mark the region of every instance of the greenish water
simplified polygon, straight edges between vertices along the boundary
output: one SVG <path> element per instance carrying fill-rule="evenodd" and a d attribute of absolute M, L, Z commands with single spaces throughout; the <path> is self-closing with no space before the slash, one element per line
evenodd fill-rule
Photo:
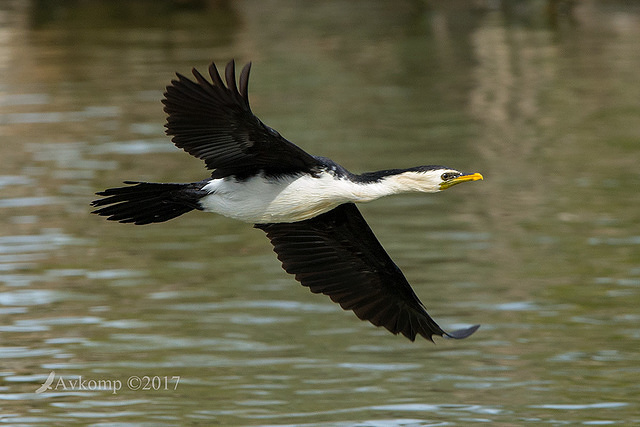
<path fill-rule="evenodd" d="M 640 7 L 629 2 L 583 1 L 570 8 L 563 2 L 418 2 L 400 1 L 300 2 L 31 2 L 18 0 L 0 3 L 0 422 L 12 425 L 334 425 L 338 426 L 543 425 L 629 425 L 640 423 L 640 202 Z M 175 73 L 230 59 L 254 62 L 250 92 L 253 109 L 264 121 L 310 152 L 332 158 L 354 172 L 435 163 L 484 174 L 485 180 L 435 195 L 409 195 L 384 199 L 362 207 L 363 214 L 434 317 L 446 329 L 481 323 L 481 329 L 466 341 L 411 342 L 374 327 L 297 284 L 280 267 L 263 233 L 237 221 L 197 212 L 166 223 L 144 227 L 110 223 L 88 213 L 93 193 L 128 179 L 186 182 L 206 177 L 202 163 L 174 148 L 163 133 L 162 91 Z M 51 390 L 35 393 L 53 371 Z"/>

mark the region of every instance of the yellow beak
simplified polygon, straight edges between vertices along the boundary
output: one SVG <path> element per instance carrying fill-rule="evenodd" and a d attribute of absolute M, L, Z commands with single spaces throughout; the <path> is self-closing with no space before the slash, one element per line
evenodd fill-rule
<path fill-rule="evenodd" d="M 483 180 L 483 176 L 479 173 L 475 173 L 473 174 L 463 175 L 449 180 L 444 182 L 440 184 L 440 190 L 445 190 L 455 185 L 465 182 L 472 181 Z"/>

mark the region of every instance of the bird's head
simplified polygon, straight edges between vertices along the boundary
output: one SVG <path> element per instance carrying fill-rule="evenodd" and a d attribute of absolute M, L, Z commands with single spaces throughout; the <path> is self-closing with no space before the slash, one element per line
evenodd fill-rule
<path fill-rule="evenodd" d="M 483 176 L 479 173 L 466 174 L 462 172 L 455 170 L 449 169 L 437 171 L 440 175 L 439 189 L 440 191 L 445 190 L 455 185 L 465 182 L 483 180 Z"/>
<path fill-rule="evenodd" d="M 392 179 L 401 191 L 438 192 L 447 189 L 455 185 L 465 182 L 482 180 L 483 176 L 479 173 L 467 174 L 457 170 L 442 166 L 430 166 L 420 166 L 400 171 L 395 175 Z"/>

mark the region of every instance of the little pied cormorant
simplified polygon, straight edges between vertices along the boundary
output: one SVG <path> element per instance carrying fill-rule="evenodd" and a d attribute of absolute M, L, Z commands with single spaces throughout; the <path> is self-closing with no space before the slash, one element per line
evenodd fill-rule
<path fill-rule="evenodd" d="M 166 131 L 176 146 L 205 162 L 212 177 L 196 183 L 156 183 L 125 181 L 126 187 L 111 188 L 96 194 L 105 198 L 93 201 L 94 212 L 110 220 L 139 225 L 166 221 L 195 209 L 219 214 L 247 222 L 266 232 L 284 269 L 314 293 L 324 293 L 346 310 L 351 310 L 360 318 L 414 341 L 417 334 L 432 341 L 432 335 L 461 339 L 476 331 L 479 325 L 446 333 L 432 319 L 400 270 L 387 254 L 354 203 L 371 201 L 383 196 L 407 192 L 438 192 L 460 183 L 484 179 L 479 173 L 465 174 L 447 167 L 431 165 L 354 174 L 327 158 L 310 155 L 261 122 L 250 110 L 248 95 L 249 63 L 243 68 L 236 86 L 235 65 L 233 60 L 226 65 L 224 84 L 214 63 L 209 68 L 211 83 L 194 68 L 195 82 L 179 73 L 167 88 L 162 102 L 167 115 Z"/>

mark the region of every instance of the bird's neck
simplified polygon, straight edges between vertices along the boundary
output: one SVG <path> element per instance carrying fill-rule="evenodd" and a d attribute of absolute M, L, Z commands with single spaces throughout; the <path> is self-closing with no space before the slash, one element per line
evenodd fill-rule
<path fill-rule="evenodd" d="M 386 175 L 373 179 L 373 174 L 369 173 L 358 176 L 359 180 L 356 181 L 354 194 L 358 197 L 356 201 L 371 201 L 385 196 L 411 192 L 436 192 L 440 191 L 437 178 L 421 172 L 406 171 Z"/>

